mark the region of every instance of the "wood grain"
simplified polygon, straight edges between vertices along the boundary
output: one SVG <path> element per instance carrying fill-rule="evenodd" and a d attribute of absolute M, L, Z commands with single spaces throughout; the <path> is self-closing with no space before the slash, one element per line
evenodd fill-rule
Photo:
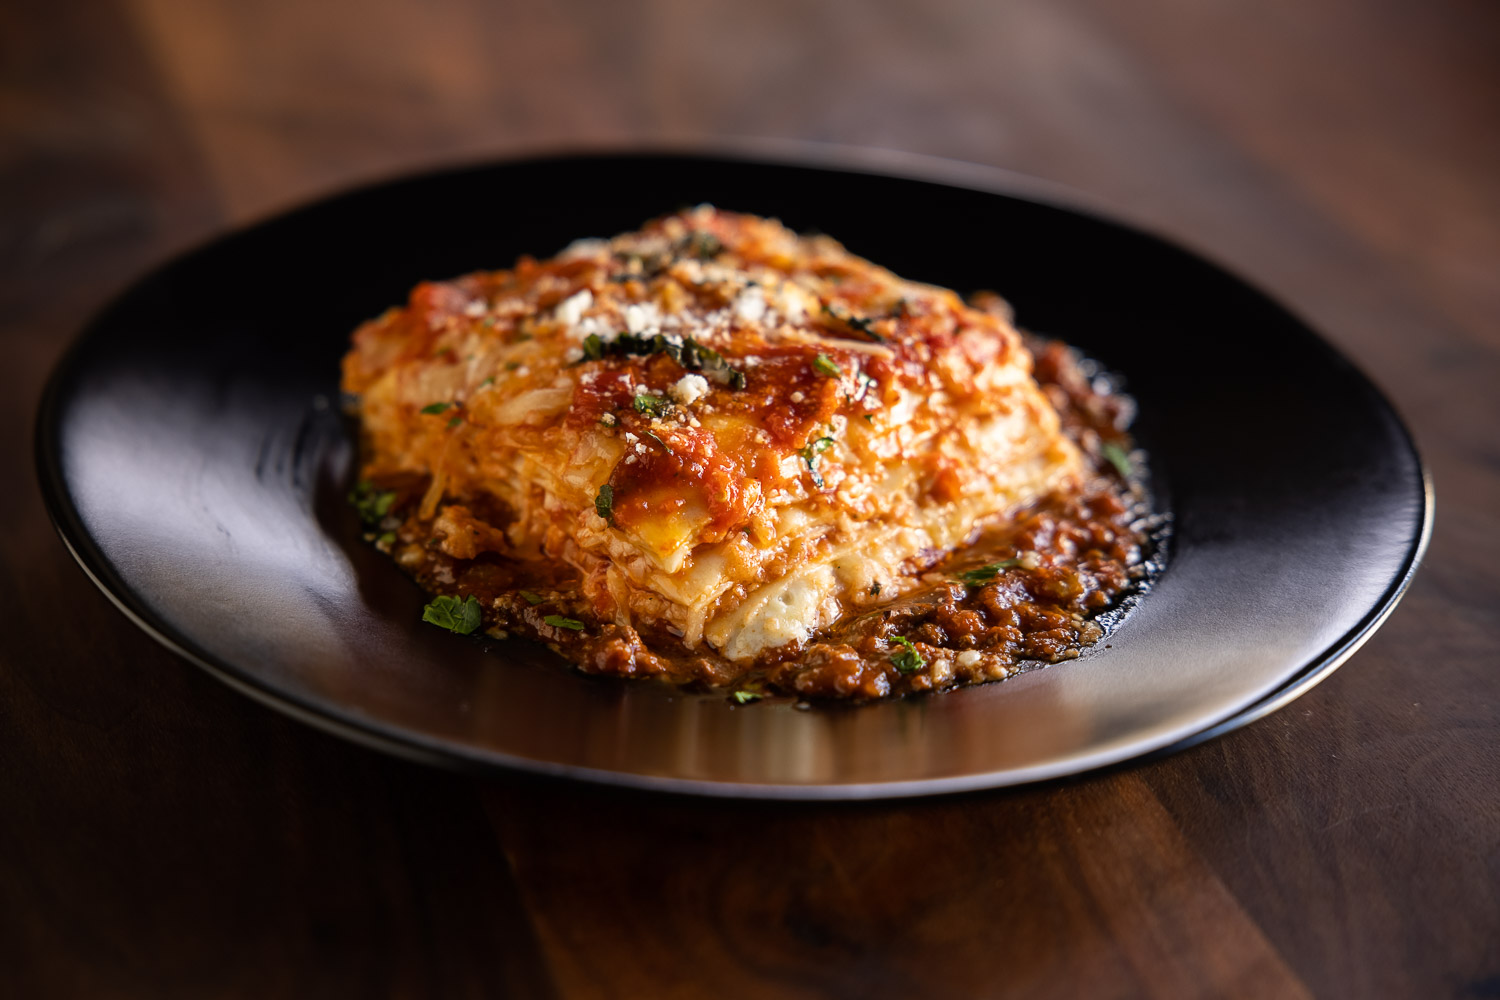
<path fill-rule="evenodd" d="M 5 996 L 1038 997 L 1500 997 L 1500 254 L 1500 8 L 1475 0 L 1406 4 L 1344 0 L 937 3 L 519 2 L 351 3 L 14 0 L 0 10 L 0 465 L 14 488 L 0 492 L 0 986 Z M 316 733 L 250 703 L 154 645 L 88 584 L 51 530 L 31 476 L 30 425 L 44 377 L 86 316 L 146 267 L 216 231 L 343 186 L 429 165 L 545 149 L 717 135 L 771 135 L 891 147 L 996 164 L 1070 184 L 1247 275 L 1313 322 L 1385 388 L 1412 425 L 1436 479 L 1440 515 L 1427 562 L 1397 614 L 1338 674 L 1284 712 L 1175 757 L 1042 787 L 905 804 L 823 806 L 706 802 L 515 779 L 480 781 L 403 764 Z"/>

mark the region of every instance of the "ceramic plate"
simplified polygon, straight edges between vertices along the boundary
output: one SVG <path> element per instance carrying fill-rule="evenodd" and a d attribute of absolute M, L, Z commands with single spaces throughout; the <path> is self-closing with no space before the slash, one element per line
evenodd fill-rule
<path fill-rule="evenodd" d="M 801 150 L 791 163 L 744 151 L 732 154 L 651 153 L 560 157 L 479 166 L 360 189 L 232 234 L 172 262 L 135 285 L 89 326 L 53 377 L 38 418 L 41 485 L 63 538 L 98 586 L 152 636 L 252 697 L 346 737 L 426 760 L 704 794 L 794 798 L 887 797 L 1007 785 L 1080 772 L 1185 744 L 1243 723 L 1297 696 L 1343 661 L 1395 605 L 1419 559 L 1430 520 L 1430 494 L 1411 440 L 1388 404 L 1356 369 L 1285 309 L 1219 268 L 1159 239 L 1079 209 L 1035 184 L 982 168 L 873 154 Z M 824 232 L 902 275 L 967 291 L 994 288 L 1013 303 L 1020 326 L 1067 340 L 1123 375 L 1141 410 L 1135 433 L 1149 453 L 1158 504 L 1175 519 L 1166 571 L 1107 639 L 1079 659 L 985 686 L 861 707 L 743 706 L 654 684 L 582 677 L 533 644 L 462 638 L 420 623 L 424 595 L 384 557 L 361 542 L 356 517 L 344 500 L 356 453 L 338 405 L 338 363 L 355 324 L 402 300 L 415 282 L 510 265 L 519 254 L 551 255 L 577 236 L 609 236 L 663 213 L 704 201 Z"/>

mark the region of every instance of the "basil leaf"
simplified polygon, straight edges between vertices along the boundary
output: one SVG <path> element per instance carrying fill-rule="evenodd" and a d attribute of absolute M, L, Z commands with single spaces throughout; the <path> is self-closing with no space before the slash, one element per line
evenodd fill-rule
<path fill-rule="evenodd" d="M 435 402 L 422 407 L 418 412 L 425 415 L 433 415 L 440 414 L 452 407 L 454 404 L 450 402 Z"/>
<path fill-rule="evenodd" d="M 557 615 L 549 615 L 544 617 L 543 622 L 549 626 L 577 631 L 583 630 L 584 625 L 581 621 Z"/>
<path fill-rule="evenodd" d="M 540 604 L 544 600 L 542 596 L 534 592 L 522 590 L 517 593 L 532 606 Z"/>

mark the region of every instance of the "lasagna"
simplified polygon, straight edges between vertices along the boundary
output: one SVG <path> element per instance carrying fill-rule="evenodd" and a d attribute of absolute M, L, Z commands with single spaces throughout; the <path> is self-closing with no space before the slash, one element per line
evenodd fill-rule
<path fill-rule="evenodd" d="M 522 635 L 548 643 L 587 670 L 728 687 L 741 702 L 771 692 L 872 697 L 1006 675 L 1021 658 L 1060 659 L 1098 636 L 1087 615 L 1114 602 L 1143 562 L 1136 506 L 1108 461 L 1126 453 L 1123 407 L 1077 372 L 1077 359 L 1061 347 L 1048 385 L 1034 378 L 1034 357 L 997 299 L 967 303 L 952 291 L 899 278 L 824 236 L 801 236 L 774 221 L 700 206 L 608 240 L 582 239 L 545 262 L 523 256 L 512 268 L 416 286 L 407 303 L 361 326 L 343 363 L 343 384 L 361 424 L 362 471 L 355 497 L 373 540 L 436 595 L 428 619 L 460 631 Z M 1025 628 L 1017 608 L 1049 602 L 1038 627 Z M 1049 599 L 1046 584 L 1053 569 L 1070 581 Z"/>

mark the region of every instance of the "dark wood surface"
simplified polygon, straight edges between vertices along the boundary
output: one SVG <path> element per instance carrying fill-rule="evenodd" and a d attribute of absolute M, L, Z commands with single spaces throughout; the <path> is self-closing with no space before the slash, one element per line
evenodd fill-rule
<path fill-rule="evenodd" d="M 359 3 L 7 0 L 0 8 L 0 513 L 0 994 L 17 997 L 510 996 L 1500 997 L 1500 73 L 1500 8 L 1483 0 L 1299 0 L 833 3 L 761 2 Z M 1172 758 L 1042 787 L 921 802 L 841 806 L 712 803 L 518 779 L 476 780 L 395 761 L 310 730 L 248 701 L 156 646 L 88 583 L 49 527 L 30 468 L 33 413 L 43 379 L 81 323 L 112 294 L 170 253 L 291 204 L 394 172 L 519 152 L 710 135 L 789 136 L 896 148 L 996 164 L 1070 184 L 1244 274 L 1307 317 L 1384 388 L 1411 424 L 1436 480 L 1439 518 L 1426 565 L 1389 623 L 1334 677 L 1274 717 Z"/>

